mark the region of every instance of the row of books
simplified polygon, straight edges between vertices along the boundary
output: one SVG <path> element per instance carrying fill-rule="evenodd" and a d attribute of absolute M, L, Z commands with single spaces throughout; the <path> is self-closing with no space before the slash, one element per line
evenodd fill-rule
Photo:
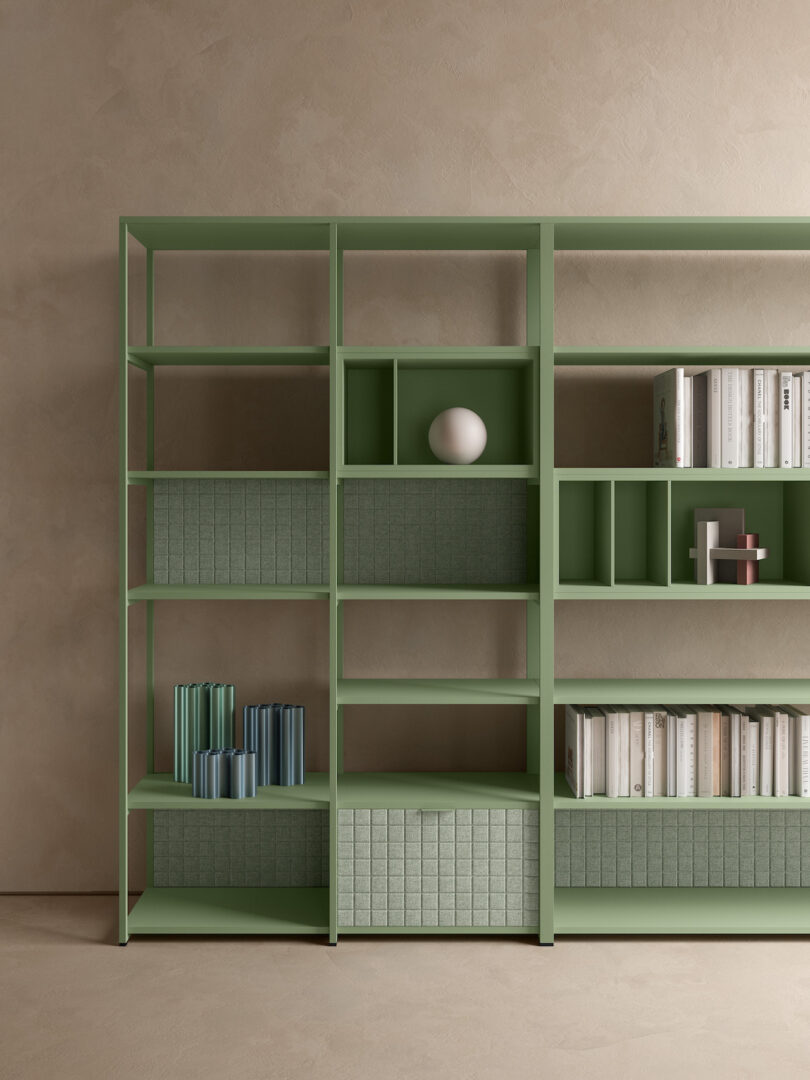
<path fill-rule="evenodd" d="M 660 467 L 761 468 L 810 468 L 810 371 L 796 372 L 764 368 L 715 368 L 695 374 L 686 374 L 684 368 L 673 368 L 654 378 L 654 465 Z"/>
<path fill-rule="evenodd" d="M 810 707 L 801 709 L 790 706 L 612 706 L 586 707 L 567 704 L 565 722 L 565 778 L 577 799 L 599 794 L 613 798 L 626 797 L 798 796 L 810 798 Z"/>

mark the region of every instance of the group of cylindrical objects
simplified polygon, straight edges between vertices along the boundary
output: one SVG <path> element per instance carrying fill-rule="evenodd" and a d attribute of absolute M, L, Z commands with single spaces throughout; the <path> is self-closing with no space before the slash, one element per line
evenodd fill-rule
<path fill-rule="evenodd" d="M 257 705 L 246 705 L 243 709 L 244 748 L 256 754 L 257 785 L 261 786 L 270 784 L 284 786 L 305 784 L 305 707 L 301 706 L 276 703 Z"/>
<path fill-rule="evenodd" d="M 233 746 L 235 739 L 235 687 L 230 684 L 206 683 L 176 685 L 174 689 L 174 781 L 186 783 L 193 782 L 194 752 L 202 750 L 223 750 Z"/>
<path fill-rule="evenodd" d="M 211 799 L 220 798 L 228 798 L 238 799 L 255 797 L 257 784 L 256 753 L 228 747 L 208 750 L 195 750 L 193 754 L 192 793 L 194 797 Z"/>

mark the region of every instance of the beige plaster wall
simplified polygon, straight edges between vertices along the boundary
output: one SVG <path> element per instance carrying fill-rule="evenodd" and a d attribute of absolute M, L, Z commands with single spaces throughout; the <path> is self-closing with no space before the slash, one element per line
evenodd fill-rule
<path fill-rule="evenodd" d="M 2 646 L 0 650 L 0 890 L 106 890 L 116 880 L 116 222 L 118 214 L 808 214 L 808 97 L 810 12 L 802 1 L 514 0 L 499 4 L 425 0 L 162 2 L 3 0 L 0 4 L 0 261 Z M 809 272 L 804 257 L 606 256 L 570 255 L 558 259 L 557 341 L 565 343 L 807 343 Z M 804 604 L 565 604 L 557 614 L 559 675 L 807 674 L 808 643 Z M 392 258 L 383 265 L 359 255 L 349 271 L 347 334 L 354 341 L 466 342 L 511 340 L 522 332 L 521 267 L 511 260 Z M 190 374 L 163 379 L 158 421 L 159 464 L 228 467 L 289 453 L 289 432 L 300 433 L 295 463 L 315 467 L 323 458 L 324 387 L 317 377 L 278 373 L 293 404 L 279 411 L 273 385 Z M 273 680 L 312 702 L 314 763 L 322 763 L 327 631 L 317 605 L 301 605 L 288 614 L 205 606 L 168 605 L 159 628 L 159 710 L 177 674 L 218 667 L 252 695 Z M 227 271 L 204 256 L 191 264 L 164 258 L 159 269 L 158 340 L 325 341 L 322 261 L 235 260 Z M 353 673 L 512 674 L 524 663 L 520 605 L 459 610 L 407 608 L 352 612 L 347 623 L 347 664 Z M 636 371 L 584 388 L 569 374 L 558 391 L 558 463 L 646 464 L 649 379 Z M 394 763 L 404 735 L 401 717 L 353 718 L 357 767 Z M 438 766 L 447 754 L 447 727 L 421 726 Z M 503 755 L 520 754 L 520 727 L 504 717 Z M 216 425 L 217 415 L 236 402 L 245 423 Z M 492 724 L 464 752 L 492 751 Z M 142 698 L 135 650 L 134 709 Z M 133 614 L 134 646 L 142 632 L 142 613 Z"/>

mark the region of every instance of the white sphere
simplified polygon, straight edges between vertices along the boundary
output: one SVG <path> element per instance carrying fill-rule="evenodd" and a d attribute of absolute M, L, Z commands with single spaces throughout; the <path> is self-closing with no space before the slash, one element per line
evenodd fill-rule
<path fill-rule="evenodd" d="M 438 414 L 430 426 L 428 437 L 431 450 L 440 461 L 451 464 L 469 464 L 477 460 L 484 451 L 487 441 L 487 431 L 483 420 L 473 411 L 463 407 L 452 407 Z"/>

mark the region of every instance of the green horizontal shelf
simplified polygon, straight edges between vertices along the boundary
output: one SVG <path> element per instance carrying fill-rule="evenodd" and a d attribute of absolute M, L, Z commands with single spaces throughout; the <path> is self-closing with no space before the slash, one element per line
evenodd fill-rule
<path fill-rule="evenodd" d="M 797 796 L 779 797 L 750 796 L 740 797 L 631 797 L 611 798 L 601 795 L 578 799 L 573 795 L 563 773 L 556 773 L 555 780 L 554 805 L 556 809 L 593 811 L 616 810 L 690 810 L 694 809 L 729 810 L 810 810 L 810 799 Z"/>
<path fill-rule="evenodd" d="M 619 888 L 555 888 L 555 934 L 619 934 L 636 935 L 659 934 L 810 934 L 810 890 L 803 888 L 733 888 L 707 887 Z"/>
<path fill-rule="evenodd" d="M 175 782 L 170 773 L 148 774 L 138 782 L 129 793 L 128 802 L 130 810 L 222 810 L 323 809 L 329 806 L 329 778 L 327 773 L 308 773 L 305 784 L 287 787 L 275 786 L 258 786 L 256 798 L 238 799 L 223 798 L 210 800 L 193 797 L 191 785 Z"/>
<path fill-rule="evenodd" d="M 500 585 L 480 586 L 454 585 L 438 586 L 397 585 L 338 585 L 338 598 L 345 600 L 537 600 L 539 595 L 538 585 Z"/>
<path fill-rule="evenodd" d="M 539 246 L 539 224 L 553 224 L 555 250 L 810 250 L 810 217 L 281 217 L 158 217 L 124 216 L 120 219 L 134 238 L 151 250 L 328 250 L 330 224 L 336 224 L 338 245 L 345 250 L 525 250 Z"/>
<path fill-rule="evenodd" d="M 810 468 L 726 469 L 691 468 L 554 468 L 555 479 L 559 481 L 677 481 L 694 482 L 743 481 L 747 482 L 796 481 L 810 481 Z"/>
<path fill-rule="evenodd" d="M 497 464 L 485 465 L 445 465 L 441 464 L 429 465 L 416 465 L 400 464 L 398 465 L 343 465 L 338 467 L 337 473 L 340 478 L 369 479 L 448 478 L 459 479 L 469 478 L 518 479 L 531 479 L 537 477 L 537 469 L 530 465 L 501 465 Z"/>
<path fill-rule="evenodd" d="M 402 347 L 380 346 L 344 347 L 338 347 L 338 355 L 349 366 L 375 365 L 396 360 L 402 368 L 459 367 L 488 367 L 496 365 L 515 366 L 527 366 L 539 357 L 539 347 L 503 346 L 440 347 L 418 346 Z"/>
<path fill-rule="evenodd" d="M 633 347 L 628 348 L 608 347 L 581 348 L 573 347 L 556 347 L 554 351 L 555 364 L 559 366 L 632 366 L 636 365 L 691 366 L 748 365 L 752 366 L 783 365 L 806 365 L 810 363 L 810 348 L 806 347 L 721 347 L 669 348 L 665 347 L 655 348 Z"/>
<path fill-rule="evenodd" d="M 201 585 L 158 585 L 150 584 L 138 586 L 128 590 L 128 598 L 130 603 L 147 600 L 299 600 L 325 599 L 329 592 L 329 586 L 324 584 L 302 585 L 235 585 L 223 584 Z"/>
<path fill-rule="evenodd" d="M 214 471 L 184 470 L 156 471 L 154 470 L 128 471 L 127 477 L 130 484 L 144 483 L 151 480 L 200 479 L 204 480 L 223 479 L 329 479 L 329 470 L 319 471 L 289 470 L 255 470 L 251 471 L 229 470 Z"/>
<path fill-rule="evenodd" d="M 649 600 L 653 599 L 672 600 L 810 600 L 810 586 L 789 582 L 765 581 L 746 586 L 723 583 L 704 586 L 695 584 L 677 583 L 667 586 L 651 582 L 636 582 L 620 583 L 610 586 L 597 582 L 559 584 L 554 591 L 555 600 L 593 600 L 597 599 L 614 600 Z"/>
<path fill-rule="evenodd" d="M 770 702 L 798 704 L 810 704 L 810 679 L 555 679 L 554 703 L 589 704 L 629 703 L 696 704 L 711 702 L 720 704 Z"/>
<path fill-rule="evenodd" d="M 128 357 L 151 366 L 263 366 L 268 365 L 287 366 L 292 365 L 329 366 L 329 346 L 230 347 L 143 346 L 132 347 L 128 348 Z"/>
<path fill-rule="evenodd" d="M 539 696 L 539 681 L 529 679 L 401 679 L 344 679 L 338 681 L 337 702 L 342 705 L 387 704 L 513 704 L 517 705 L 536 704 Z"/>
<path fill-rule="evenodd" d="M 499 925 L 491 926 L 365 926 L 339 927 L 338 931 L 340 935 L 403 935 L 440 936 L 503 935 L 520 936 L 538 933 L 538 926 L 525 926 L 511 927 Z"/>
<path fill-rule="evenodd" d="M 129 916 L 129 934 L 289 934 L 328 933 L 328 888 L 298 888 L 176 887 L 168 888 L 148 887 L 136 902 Z"/>
<path fill-rule="evenodd" d="M 343 773 L 338 776 L 338 806 L 343 808 L 374 809 L 382 808 L 436 810 L 491 808 L 536 808 L 539 802 L 539 779 L 536 774 L 522 773 L 450 773 L 444 772 L 390 773 Z"/>

